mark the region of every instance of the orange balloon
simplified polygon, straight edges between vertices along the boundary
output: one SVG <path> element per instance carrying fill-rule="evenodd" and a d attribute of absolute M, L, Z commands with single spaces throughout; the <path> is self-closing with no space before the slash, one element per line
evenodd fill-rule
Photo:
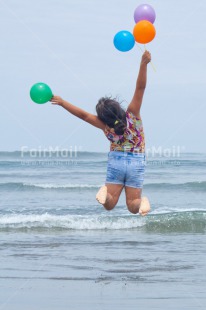
<path fill-rule="evenodd" d="M 145 44 L 151 42 L 154 38 L 156 34 L 156 31 L 154 25 L 150 22 L 146 20 L 141 20 L 143 21 L 139 21 L 135 26 L 133 30 L 133 34 L 135 38 L 135 40 L 139 43 Z"/>

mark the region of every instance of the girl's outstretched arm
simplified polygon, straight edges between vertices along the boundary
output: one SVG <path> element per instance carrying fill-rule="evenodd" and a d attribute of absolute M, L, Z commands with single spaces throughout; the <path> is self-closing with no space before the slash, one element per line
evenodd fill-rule
<path fill-rule="evenodd" d="M 134 95 L 132 100 L 128 107 L 128 111 L 132 112 L 136 117 L 140 118 L 140 110 L 143 98 L 144 92 L 146 87 L 147 77 L 147 65 L 151 60 L 151 54 L 147 51 L 146 50 L 142 56 L 142 60 L 141 60 L 139 72 L 136 84 L 136 87 Z"/>
<path fill-rule="evenodd" d="M 61 97 L 54 95 L 51 100 L 52 104 L 59 105 L 61 106 L 69 112 L 79 118 L 89 123 L 94 126 L 103 130 L 105 129 L 105 125 L 97 116 L 90 113 L 76 106 L 75 106 L 68 102 L 64 100 Z"/>

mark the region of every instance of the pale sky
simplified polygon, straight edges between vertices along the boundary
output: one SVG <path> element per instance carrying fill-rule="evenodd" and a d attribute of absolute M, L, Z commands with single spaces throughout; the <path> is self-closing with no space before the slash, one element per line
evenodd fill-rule
<path fill-rule="evenodd" d="M 1 45 L 0 52 L 1 100 L 0 127 L 1 133 L 0 150 L 20 150 L 23 145 L 29 148 L 47 148 L 51 147 L 70 148 L 75 146 L 83 151 L 108 152 L 110 143 L 104 136 L 103 132 L 76 118 L 61 108 L 50 104 L 38 105 L 31 101 L 29 95 L 30 87 L 37 82 L 46 82 L 52 89 L 53 93 L 61 96 L 66 100 L 94 114 L 95 106 L 99 98 L 106 95 L 118 95 L 126 107 L 133 95 L 142 51 L 136 45 L 130 52 L 122 53 L 116 50 L 113 45 L 113 37 L 120 30 L 132 31 L 135 24 L 133 14 L 136 7 L 144 2 L 129 0 L 86 0 L 0 0 L 0 29 Z M 152 0 L 148 2 L 155 8 L 157 18 L 154 25 L 157 33 L 156 38 L 146 46 L 151 53 L 156 72 L 148 65 L 148 82 L 141 112 L 145 131 L 147 148 L 155 147 L 170 148 L 178 146 L 189 152 L 206 152 L 205 136 L 206 132 L 206 84 L 206 17 L 206 0 Z"/>

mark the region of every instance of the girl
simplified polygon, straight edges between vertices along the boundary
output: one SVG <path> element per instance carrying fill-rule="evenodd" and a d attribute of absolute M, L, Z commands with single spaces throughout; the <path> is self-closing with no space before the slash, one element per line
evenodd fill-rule
<path fill-rule="evenodd" d="M 100 188 L 96 196 L 97 201 L 104 206 L 106 210 L 112 210 L 117 203 L 123 188 L 125 188 L 127 206 L 129 211 L 134 214 L 139 213 L 144 216 L 150 211 L 150 205 L 147 198 L 141 196 L 144 178 L 145 164 L 145 145 L 143 128 L 140 114 L 140 110 L 146 85 L 147 75 L 147 66 L 151 59 L 151 54 L 147 51 L 145 51 L 142 58 L 133 98 L 126 111 L 121 107 L 120 103 L 113 99 L 106 97 L 100 99 L 96 106 L 97 116 L 89 113 L 67 102 L 58 96 L 53 96 L 51 103 L 61 106 L 69 112 L 103 131 L 105 135 L 110 141 L 110 151 L 108 154 L 108 158 L 106 184 Z"/>

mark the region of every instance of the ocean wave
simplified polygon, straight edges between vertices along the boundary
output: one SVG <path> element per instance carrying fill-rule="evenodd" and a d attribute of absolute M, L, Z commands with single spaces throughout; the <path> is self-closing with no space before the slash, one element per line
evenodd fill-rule
<path fill-rule="evenodd" d="M 181 189 L 194 190 L 206 191 L 206 181 L 194 181 L 194 182 L 176 183 L 166 183 L 168 182 L 160 183 L 148 183 L 143 186 L 149 189 L 179 189 L 177 190 Z"/>
<path fill-rule="evenodd" d="M 27 187 L 35 187 L 45 189 L 78 189 L 90 189 L 95 188 L 95 189 L 100 187 L 102 185 L 85 184 L 53 184 L 49 183 L 41 184 L 38 183 L 34 184 L 30 183 L 32 184 L 27 183 L 27 184 L 24 183 L 23 185 Z"/>
<path fill-rule="evenodd" d="M 82 184 L 70 183 L 66 184 L 50 183 L 35 183 L 15 182 L 9 182 L 5 183 L 0 183 L 0 189 L 5 189 L 7 190 L 19 188 L 17 189 L 26 189 L 30 190 L 35 189 L 40 189 L 44 190 L 48 189 L 61 190 L 65 190 L 73 189 L 71 190 L 80 189 L 97 189 L 103 184 Z M 175 183 L 156 183 L 158 182 L 152 183 L 147 183 L 143 186 L 147 189 L 172 190 L 176 189 L 179 190 L 200 191 L 206 191 L 206 181 L 201 181 L 203 182 L 197 182 Z"/>
<path fill-rule="evenodd" d="M 0 231 L 22 231 L 27 232 L 38 231 L 36 232 L 48 231 L 53 232 L 58 231 L 77 230 L 75 231 L 86 230 L 127 230 L 134 229 L 150 233 L 162 233 L 167 232 L 178 233 L 182 233 L 186 232 L 191 233 L 206 233 L 206 212 L 202 211 L 187 211 L 185 212 L 174 212 L 163 214 L 150 214 L 146 217 L 142 217 L 135 215 L 117 216 L 111 215 L 105 216 L 89 215 L 91 216 L 79 215 L 54 215 L 46 213 L 41 215 L 25 215 L 21 214 L 3 215 L 0 219 Z"/>
<path fill-rule="evenodd" d="M 96 189 L 100 187 L 102 185 L 86 184 L 62 184 L 44 183 L 32 183 L 14 182 L 10 182 L 6 183 L 0 183 L 0 188 L 9 190 L 10 189 L 17 189 L 15 188 L 22 189 L 56 189 L 56 190 L 60 189 L 64 190 L 65 189 L 73 189 L 71 190 L 78 189 Z"/>

